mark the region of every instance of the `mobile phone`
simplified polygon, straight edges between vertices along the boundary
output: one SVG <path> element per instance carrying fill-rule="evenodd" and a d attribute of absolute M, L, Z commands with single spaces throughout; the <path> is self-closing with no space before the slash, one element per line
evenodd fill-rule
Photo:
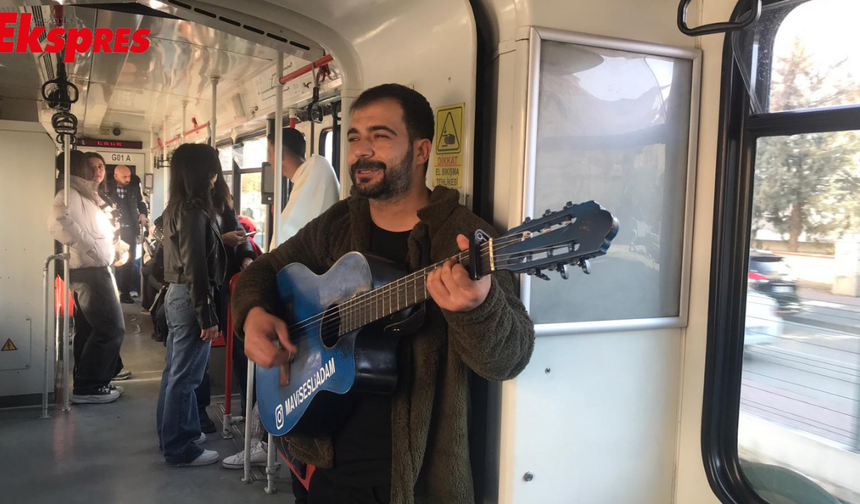
<path fill-rule="evenodd" d="M 247 232 L 244 236 L 248 238 L 252 237 L 258 233 L 258 231 L 253 231 L 251 232 Z"/>

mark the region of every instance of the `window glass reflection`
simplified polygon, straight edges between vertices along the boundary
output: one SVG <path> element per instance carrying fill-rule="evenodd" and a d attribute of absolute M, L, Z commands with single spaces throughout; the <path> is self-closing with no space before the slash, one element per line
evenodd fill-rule
<path fill-rule="evenodd" d="M 679 316 L 679 311 L 692 74 L 692 61 L 546 41 L 541 45 L 541 57 L 534 209 L 537 216 L 547 209 L 558 210 L 567 202 L 598 201 L 620 220 L 620 231 L 607 255 L 593 261 L 594 275 L 576 274 L 567 282 L 551 274 L 552 281 L 532 280 L 530 313 L 538 323 L 620 320 Z"/>

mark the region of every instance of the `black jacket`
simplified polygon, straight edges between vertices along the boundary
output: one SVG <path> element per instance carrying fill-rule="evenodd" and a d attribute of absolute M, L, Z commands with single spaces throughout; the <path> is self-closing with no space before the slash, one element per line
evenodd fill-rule
<path fill-rule="evenodd" d="M 103 199 L 114 204 L 119 211 L 123 230 L 136 235 L 140 234 L 139 214 L 148 215 L 148 209 L 146 204 L 143 200 L 139 185 L 129 183 L 126 187 L 127 190 L 125 198 L 118 198 L 117 191 L 116 181 L 110 179 L 106 185 L 107 189 L 104 194 Z"/>
<path fill-rule="evenodd" d="M 189 288 L 191 298 L 201 329 L 218 325 L 218 305 L 213 298 L 213 287 L 222 285 L 225 277 L 226 255 L 221 239 L 221 233 L 216 221 L 210 217 L 199 202 L 189 201 L 181 203 L 176 209 L 169 209 L 165 212 L 163 245 L 164 259 L 164 278 L 169 283 L 185 283 Z"/>

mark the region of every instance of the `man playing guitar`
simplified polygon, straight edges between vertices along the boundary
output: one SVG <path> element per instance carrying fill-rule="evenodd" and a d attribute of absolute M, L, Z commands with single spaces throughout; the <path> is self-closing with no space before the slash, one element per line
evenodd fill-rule
<path fill-rule="evenodd" d="M 516 293 L 512 273 L 502 272 L 473 281 L 463 266 L 451 260 L 428 275 L 426 289 L 433 302 L 427 302 L 423 327 L 399 341 L 397 384 L 392 396 L 369 395 L 352 397 L 351 407 L 337 415 L 342 421 L 332 437 L 319 438 L 291 437 L 290 452 L 298 459 L 318 467 L 310 482 L 309 503 L 472 503 L 474 499 L 469 449 L 470 372 L 498 382 L 516 377 L 528 363 L 534 347 L 534 327 Z M 244 340 L 248 358 L 265 368 L 286 365 L 296 352 L 285 323 L 277 314 L 276 276 L 283 267 L 298 261 L 320 275 L 350 250 L 373 254 L 406 265 L 411 272 L 467 249 L 470 235 L 480 228 L 497 237 L 492 227 L 459 204 L 459 192 L 443 187 L 428 189 L 425 182 L 434 133 L 433 111 L 424 96 L 404 86 L 389 83 L 363 92 L 352 105 L 348 157 L 353 185 L 351 197 L 339 202 L 275 250 L 252 263 L 241 275 L 233 296 L 234 329 Z"/>

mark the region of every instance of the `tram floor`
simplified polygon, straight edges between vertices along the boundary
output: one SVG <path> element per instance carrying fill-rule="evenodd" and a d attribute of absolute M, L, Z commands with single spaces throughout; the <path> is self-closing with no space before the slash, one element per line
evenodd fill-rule
<path fill-rule="evenodd" d="M 164 359 L 164 347 L 150 338 L 151 326 L 148 315 L 140 315 L 140 304 L 123 305 L 128 332 L 122 345 L 122 355 L 126 368 L 133 372 L 131 379 L 117 383 L 125 387 L 125 394 L 113 404 L 73 406 L 66 414 L 58 408 L 49 409 L 50 419 L 39 419 L 40 408 L 23 408 L 0 410 L 0 501 L 12 504 L 80 504 L 103 503 L 107 504 L 188 503 L 293 503 L 288 470 L 282 469 L 275 481 L 278 494 L 265 494 L 264 468 L 255 469 L 255 482 L 249 485 L 241 482 L 243 471 L 223 469 L 220 463 L 208 466 L 176 468 L 168 467 L 159 451 L 155 427 L 155 409 Z M 236 452 L 242 441 L 241 432 L 234 427 L 235 438 L 225 440 L 220 435 L 223 398 L 214 397 L 208 412 L 220 431 L 208 435 L 205 448 L 218 451 L 221 459 Z"/>

